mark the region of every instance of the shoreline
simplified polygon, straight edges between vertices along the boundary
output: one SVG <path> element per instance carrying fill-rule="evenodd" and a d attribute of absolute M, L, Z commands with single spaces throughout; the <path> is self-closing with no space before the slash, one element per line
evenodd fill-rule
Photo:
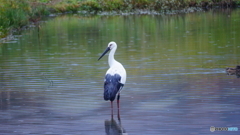
<path fill-rule="evenodd" d="M 44 0 L 48 2 L 40 2 L 41 0 L 17 0 L 16 3 L 10 0 L 10 4 L 6 1 L 5 5 L 9 6 L 0 10 L 1 19 L 0 24 L 0 43 L 7 41 L 12 39 L 14 32 L 23 30 L 30 25 L 37 23 L 43 19 L 44 17 L 48 17 L 52 15 L 57 16 L 60 14 L 69 14 L 92 15 L 147 15 L 169 15 L 187 13 L 199 12 L 211 9 L 232 9 L 240 7 L 240 0 L 232 1 L 229 3 L 223 0 L 220 2 L 211 3 L 202 1 L 198 2 L 181 0 L 173 0 L 172 3 L 169 1 L 153 1 L 155 2 L 144 0 L 127 0 L 123 2 L 122 0 L 110 1 L 112 0 L 100 0 L 96 1 L 92 0 L 82 1 L 72 0 L 72 3 L 67 3 L 66 0 Z M 10 22 L 7 24 L 3 21 Z M 17 14 L 15 18 L 14 14 Z"/>

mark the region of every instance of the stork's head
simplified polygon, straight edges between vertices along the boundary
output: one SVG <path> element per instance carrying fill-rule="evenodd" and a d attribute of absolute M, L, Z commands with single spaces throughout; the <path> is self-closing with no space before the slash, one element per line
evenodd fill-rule
<path fill-rule="evenodd" d="M 108 46 L 101 56 L 100 56 L 98 60 L 99 60 L 109 51 L 113 49 L 116 49 L 117 48 L 117 44 L 116 43 L 112 41 L 112 42 L 109 43 Z"/>
<path fill-rule="evenodd" d="M 112 43 L 111 41 L 108 45 L 108 47 L 111 51 L 112 49 L 117 47 L 117 44 L 116 43 L 112 41 Z"/>

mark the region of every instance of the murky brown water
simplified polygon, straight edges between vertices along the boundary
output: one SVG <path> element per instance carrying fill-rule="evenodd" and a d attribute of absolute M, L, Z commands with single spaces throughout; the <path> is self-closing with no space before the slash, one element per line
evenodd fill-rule
<path fill-rule="evenodd" d="M 68 16 L 60 16 L 42 23 L 40 29 L 34 28 L 26 31 L 14 41 L 0 45 L 0 134 L 17 134 L 21 135 L 32 134 L 74 134 L 91 135 L 118 134 L 120 129 L 129 135 L 172 134 L 178 135 L 193 134 L 239 134 L 239 132 L 209 132 L 210 126 L 221 127 L 240 127 L 240 79 L 233 75 L 229 76 L 225 72 L 225 67 L 234 67 L 239 64 L 240 52 L 240 10 L 224 10 L 182 15 L 162 16 L 141 16 L 137 15 L 125 16 L 102 16 L 84 17 L 76 15 Z M 96 61 L 110 41 L 117 41 L 118 47 L 115 58 L 125 66 L 128 75 L 127 82 L 121 94 L 121 106 L 120 111 L 121 123 L 118 122 L 116 104 L 114 103 L 114 115 L 111 121 L 110 103 L 103 100 L 103 79 L 108 67 L 106 55 L 101 61 Z"/>

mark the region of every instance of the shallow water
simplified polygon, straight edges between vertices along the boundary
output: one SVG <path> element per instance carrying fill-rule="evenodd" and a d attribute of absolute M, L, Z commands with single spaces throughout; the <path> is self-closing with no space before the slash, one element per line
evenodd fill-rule
<path fill-rule="evenodd" d="M 228 75 L 224 72 L 226 67 L 234 67 L 239 64 L 240 50 L 240 9 L 231 11 L 229 10 L 204 12 L 198 13 L 166 16 L 162 15 L 155 16 L 147 15 L 113 16 L 92 16 L 66 15 L 47 20 L 37 27 L 24 31 L 16 40 L 0 45 L 0 134 L 7 134 L 93 134 L 119 134 L 120 129 L 129 135 L 170 134 L 180 135 L 191 134 L 227 134 L 223 131 L 210 132 L 210 126 L 221 127 L 240 127 L 240 87 L 239 78 L 234 75 Z M 109 41 L 117 41 L 118 49 L 115 55 L 116 60 L 123 64 L 127 72 L 127 81 L 121 94 L 120 116 L 121 120 L 119 124 L 116 102 L 114 102 L 113 118 L 111 121 L 111 114 L 110 103 L 103 100 L 103 82 L 105 73 L 108 68 L 107 55 L 97 62 L 99 55 L 105 50 Z M 226 132 L 230 134 L 239 134 L 239 132 Z"/>

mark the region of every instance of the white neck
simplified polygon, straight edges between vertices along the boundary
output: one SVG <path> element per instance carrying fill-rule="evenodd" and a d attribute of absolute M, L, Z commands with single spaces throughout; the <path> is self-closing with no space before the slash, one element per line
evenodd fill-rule
<path fill-rule="evenodd" d="M 108 57 L 108 61 L 110 68 L 112 66 L 114 62 L 116 62 L 115 58 L 114 60 L 114 55 L 117 48 L 117 46 L 113 48 L 110 52 Z"/>

